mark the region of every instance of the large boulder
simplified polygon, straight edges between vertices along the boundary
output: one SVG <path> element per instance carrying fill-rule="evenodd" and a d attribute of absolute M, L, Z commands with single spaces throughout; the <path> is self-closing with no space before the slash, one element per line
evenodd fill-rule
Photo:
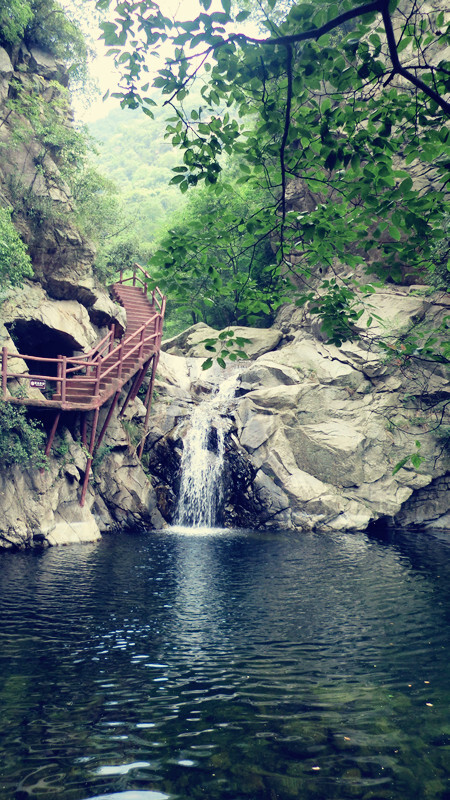
<path fill-rule="evenodd" d="M 162 349 L 173 355 L 205 359 L 211 356 L 211 351 L 207 350 L 204 343 L 206 339 L 218 339 L 221 333 L 232 331 L 235 338 L 240 337 L 249 341 L 243 347 L 248 357 L 253 360 L 266 353 L 275 349 L 282 338 L 282 332 L 273 327 L 268 329 L 231 326 L 223 331 L 219 331 L 208 326 L 203 323 L 197 323 L 179 335 L 163 342 Z M 216 347 L 218 353 L 225 342 L 219 340 Z"/>

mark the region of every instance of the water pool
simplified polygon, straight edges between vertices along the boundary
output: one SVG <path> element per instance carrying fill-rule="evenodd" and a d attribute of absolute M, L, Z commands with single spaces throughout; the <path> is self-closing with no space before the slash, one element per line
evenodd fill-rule
<path fill-rule="evenodd" d="M 212 800 L 333 800 L 360 798 L 364 800 L 450 800 L 450 544 L 437 537 L 396 533 L 388 542 L 362 534 L 269 534 L 238 531 L 186 534 L 170 531 L 113 535 L 95 544 L 0 556 L 0 800 L 48 799 L 181 800 L 194 797 Z"/>

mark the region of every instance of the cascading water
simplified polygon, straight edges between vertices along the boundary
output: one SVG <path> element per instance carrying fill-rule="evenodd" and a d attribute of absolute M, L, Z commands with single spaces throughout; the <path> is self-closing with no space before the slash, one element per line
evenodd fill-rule
<path fill-rule="evenodd" d="M 181 462 L 181 476 L 180 493 L 174 522 L 177 527 L 210 528 L 216 527 L 223 497 L 223 479 L 225 448 L 225 435 L 227 427 L 227 421 L 224 416 L 228 409 L 235 392 L 236 376 L 233 375 L 222 382 L 218 388 L 195 408 L 190 419 L 190 427 L 184 439 L 184 447 Z"/>

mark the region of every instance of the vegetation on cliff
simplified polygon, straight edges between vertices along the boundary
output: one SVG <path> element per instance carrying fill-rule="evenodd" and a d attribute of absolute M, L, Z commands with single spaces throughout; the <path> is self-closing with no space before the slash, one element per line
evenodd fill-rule
<path fill-rule="evenodd" d="M 24 42 L 28 48 L 37 47 L 63 61 L 70 74 L 72 86 L 86 83 L 88 79 L 87 64 L 89 49 L 81 29 L 75 18 L 55 0 L 0 0 L 0 45 L 8 49 Z"/>

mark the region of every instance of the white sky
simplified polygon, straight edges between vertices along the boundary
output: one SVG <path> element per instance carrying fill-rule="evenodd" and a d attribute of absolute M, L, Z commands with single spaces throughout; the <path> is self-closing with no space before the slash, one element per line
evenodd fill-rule
<path fill-rule="evenodd" d="M 102 41 L 98 41 L 98 34 L 91 28 L 89 33 L 93 40 L 96 51 L 96 56 L 90 67 L 90 73 L 100 88 L 96 97 L 86 109 L 86 102 L 81 98 L 74 95 L 72 104 L 77 118 L 81 121 L 87 123 L 94 121 L 107 115 L 112 108 L 118 107 L 119 101 L 114 99 L 109 99 L 103 103 L 102 98 L 107 91 L 113 92 L 117 89 L 118 75 L 114 68 L 113 58 L 105 56 L 106 50 Z M 195 18 L 201 10 L 198 0 L 162 0 L 161 5 L 163 12 L 166 16 L 185 20 Z M 162 60 L 150 59 L 149 64 L 150 69 L 154 68 L 154 78 L 158 69 L 163 67 Z M 213 0 L 209 11 L 223 10 L 219 0 Z M 151 83 L 152 79 L 151 73 L 149 77 Z"/>

